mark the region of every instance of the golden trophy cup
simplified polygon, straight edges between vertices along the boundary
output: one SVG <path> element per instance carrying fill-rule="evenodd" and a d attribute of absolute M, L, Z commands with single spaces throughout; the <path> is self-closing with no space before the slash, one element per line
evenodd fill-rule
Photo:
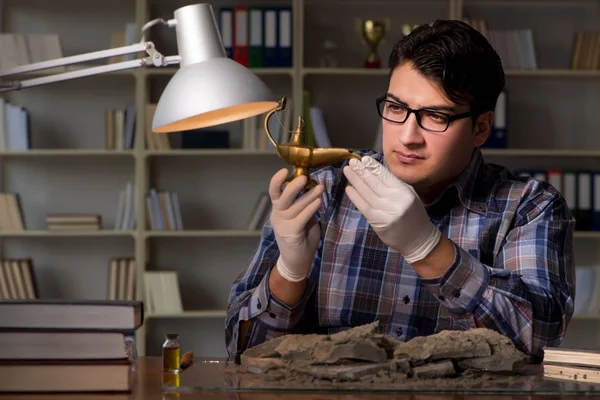
<path fill-rule="evenodd" d="M 410 35 L 411 32 L 419 26 L 419 24 L 412 24 L 414 25 L 407 24 L 403 24 L 402 27 L 402 32 L 404 36 L 406 36 Z"/>
<path fill-rule="evenodd" d="M 364 68 L 381 68 L 381 60 L 377 50 L 377 48 L 384 38 L 389 28 L 389 21 L 387 18 L 384 22 L 373 20 L 363 20 L 357 17 L 356 21 L 357 29 L 364 43 L 366 43 L 369 48 L 369 52 L 364 62 Z"/>
<path fill-rule="evenodd" d="M 267 113 L 264 120 L 264 128 L 267 136 L 276 149 L 277 155 L 288 164 L 295 167 L 291 174 L 284 180 L 284 187 L 296 177 L 303 175 L 307 177 L 306 191 L 314 187 L 318 184 L 309 176 L 310 168 L 316 168 L 331 163 L 337 162 L 351 158 L 362 159 L 360 155 L 353 152 L 353 150 L 344 148 L 318 148 L 307 145 L 303 118 L 299 117 L 296 129 L 291 133 L 291 137 L 287 143 L 281 144 L 277 143 L 273 137 L 269 129 L 269 119 L 279 111 L 285 111 L 287 103 L 287 99 L 283 97 L 276 108 Z"/>

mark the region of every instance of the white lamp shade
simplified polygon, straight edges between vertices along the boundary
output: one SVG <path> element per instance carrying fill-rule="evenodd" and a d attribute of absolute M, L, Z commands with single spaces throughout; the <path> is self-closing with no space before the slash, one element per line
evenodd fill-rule
<path fill-rule="evenodd" d="M 162 94 L 157 106 L 153 120 L 152 130 L 157 133 L 182 131 L 217 125 L 249 117 L 270 111 L 278 105 L 266 84 L 247 68 L 227 57 L 211 5 L 206 3 L 183 6 L 174 11 L 178 50 L 180 57 L 180 69 L 175 73 Z"/>
<path fill-rule="evenodd" d="M 278 104 L 267 85 L 248 69 L 232 59 L 220 57 L 181 67 L 173 76 L 161 96 L 155 112 L 152 128 L 153 132 L 175 132 L 217 125 L 249 117 L 267 112 L 275 108 Z"/>

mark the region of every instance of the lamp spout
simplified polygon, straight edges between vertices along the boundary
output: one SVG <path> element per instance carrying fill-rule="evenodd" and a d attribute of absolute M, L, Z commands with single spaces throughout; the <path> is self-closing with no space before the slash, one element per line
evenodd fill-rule
<path fill-rule="evenodd" d="M 277 108 L 270 111 L 265 118 L 265 130 L 269 139 L 275 147 L 278 155 L 288 164 L 295 167 L 294 171 L 284 180 L 284 185 L 290 182 L 295 178 L 302 175 L 307 176 L 306 191 L 317 185 L 316 181 L 310 179 L 309 172 L 310 168 L 317 168 L 332 163 L 339 162 L 346 159 L 355 158 L 360 160 L 362 157 L 351 149 L 341 148 L 319 148 L 306 145 L 305 123 L 302 117 L 298 117 L 297 127 L 292 133 L 289 141 L 284 144 L 279 144 L 275 142 L 269 130 L 269 119 L 277 111 L 285 110 L 287 102 L 285 96 L 281 101 Z"/>

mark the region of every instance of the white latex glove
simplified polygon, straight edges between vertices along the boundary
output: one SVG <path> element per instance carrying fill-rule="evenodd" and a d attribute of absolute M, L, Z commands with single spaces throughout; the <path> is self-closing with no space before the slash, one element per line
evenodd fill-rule
<path fill-rule="evenodd" d="M 286 185 L 285 189 L 282 191 L 281 187 L 289 171 L 284 168 L 275 174 L 271 180 L 269 188 L 269 193 L 272 204 L 272 210 L 270 218 L 280 253 L 276 266 L 277 270 L 284 279 L 294 282 L 301 281 L 308 276 L 320 238 L 320 228 L 316 220 L 315 214 L 321 205 L 320 195 L 325 191 L 322 185 L 316 186 L 297 199 L 298 194 L 302 191 L 306 182 L 306 177 L 302 176 L 296 178 Z"/>
<path fill-rule="evenodd" d="M 351 159 L 349 163 L 350 167 L 344 167 L 344 173 L 352 186 L 346 187 L 346 192 L 349 198 L 367 219 L 382 241 L 402 254 L 408 263 L 413 263 L 426 257 L 439 241 L 441 233 L 431 222 L 421 201 L 413 187 L 396 178 L 386 167 L 369 156 L 364 156 L 361 160 Z"/>

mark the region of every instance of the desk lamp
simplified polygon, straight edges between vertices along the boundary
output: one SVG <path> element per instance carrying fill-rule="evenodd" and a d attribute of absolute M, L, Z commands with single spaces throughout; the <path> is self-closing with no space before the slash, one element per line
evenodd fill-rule
<path fill-rule="evenodd" d="M 264 127 L 269 139 L 275 147 L 279 156 L 287 163 L 296 167 L 285 183 L 300 175 L 308 177 L 309 169 L 348 158 L 361 158 L 350 150 L 341 148 L 315 148 L 307 146 L 303 119 L 299 117 L 297 126 L 287 144 L 277 144 L 269 130 L 269 120 L 274 113 L 285 110 L 287 102 L 286 97 L 276 102 L 266 84 L 247 68 L 227 57 L 211 5 L 204 3 L 184 6 L 175 10 L 173 20 L 155 19 L 143 25 L 141 41 L 132 45 L 51 60 L 0 70 L 0 78 L 62 66 L 145 51 L 146 57 L 133 60 L 98 66 L 20 81 L 0 82 L 0 92 L 19 90 L 40 85 L 140 67 L 163 67 L 175 64 L 180 66 L 164 90 L 158 102 L 152 125 L 152 131 L 158 133 L 170 133 L 218 125 L 266 113 Z M 165 56 L 158 52 L 152 42 L 146 40 L 146 31 L 158 23 L 175 29 L 179 55 Z M 311 188 L 317 183 L 307 178 L 306 189 Z"/>

